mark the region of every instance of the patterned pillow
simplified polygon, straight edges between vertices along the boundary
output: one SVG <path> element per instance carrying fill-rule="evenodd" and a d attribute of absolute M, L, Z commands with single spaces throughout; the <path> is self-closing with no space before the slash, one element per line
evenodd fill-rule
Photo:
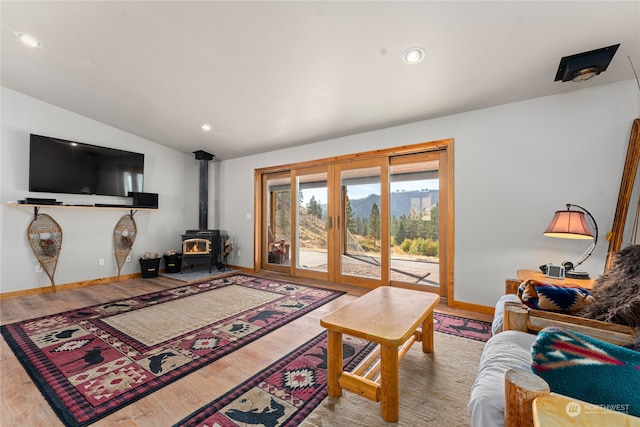
<path fill-rule="evenodd" d="M 531 308 L 542 310 L 568 312 L 575 312 L 580 310 L 593 302 L 593 298 L 588 290 L 578 287 L 566 287 L 556 286 L 549 283 L 529 279 L 521 283 L 518 289 L 518 295 L 523 303 Z"/>
<path fill-rule="evenodd" d="M 598 406 L 640 417 L 640 352 L 611 344 L 563 328 L 547 327 L 539 333 L 532 347 L 532 371 L 549 383 L 551 391 L 591 403 Z"/>

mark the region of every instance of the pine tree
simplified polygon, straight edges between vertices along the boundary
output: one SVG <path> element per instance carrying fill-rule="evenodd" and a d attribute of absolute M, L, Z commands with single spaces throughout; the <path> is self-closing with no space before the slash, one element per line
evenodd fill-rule
<path fill-rule="evenodd" d="M 403 243 L 407 236 L 406 225 L 406 218 L 403 214 L 399 219 L 397 229 L 395 235 L 396 243 L 400 245 L 401 244 Z"/>
<path fill-rule="evenodd" d="M 322 219 L 323 214 L 322 209 L 322 208 L 318 202 L 316 201 L 315 196 L 312 196 L 310 200 L 307 204 L 307 210 L 308 214 L 317 217 L 317 218 Z"/>
<path fill-rule="evenodd" d="M 374 245 L 376 244 L 376 240 L 380 238 L 380 212 L 377 204 L 373 203 L 370 214 L 368 227 L 369 235 L 374 239 Z"/>
<path fill-rule="evenodd" d="M 350 201 L 347 196 L 346 205 L 346 211 L 345 215 L 346 219 L 346 228 L 352 233 L 356 233 L 356 223 L 353 210 Z"/>
<path fill-rule="evenodd" d="M 356 230 L 355 234 L 362 236 L 366 236 L 368 233 L 367 221 L 366 218 L 362 217 L 357 217 L 356 220 Z"/>
<path fill-rule="evenodd" d="M 426 238 L 429 238 L 435 241 L 439 241 L 439 204 L 435 204 L 431 211 L 431 218 L 428 222 L 428 226 L 425 235 Z"/>

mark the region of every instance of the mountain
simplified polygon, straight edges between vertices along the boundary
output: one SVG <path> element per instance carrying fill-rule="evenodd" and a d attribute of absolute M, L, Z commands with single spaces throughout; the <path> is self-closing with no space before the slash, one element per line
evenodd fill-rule
<path fill-rule="evenodd" d="M 403 215 L 410 216 L 413 207 L 417 212 L 423 208 L 430 208 L 437 202 L 439 193 L 438 190 L 426 190 L 422 191 L 406 191 L 396 192 L 391 194 L 392 209 L 392 216 L 399 217 Z M 326 221 L 309 214 L 306 207 L 301 206 L 299 211 L 300 231 L 300 239 L 302 247 L 326 247 Z M 351 200 L 352 209 L 356 218 L 369 218 L 372 206 L 375 202 L 380 207 L 380 197 L 376 195 L 370 195 L 364 198 Z M 326 205 L 322 205 L 323 212 L 326 217 Z M 279 235 L 284 235 L 278 230 Z"/>
<path fill-rule="evenodd" d="M 412 211 L 419 212 L 425 209 L 430 209 L 437 203 L 439 195 L 439 190 L 419 190 L 415 191 L 400 191 L 391 193 L 391 216 L 399 217 L 403 215 L 410 216 Z M 359 199 L 350 199 L 352 209 L 356 218 L 369 218 L 372 206 L 375 202 L 380 208 L 380 195 L 372 195 Z"/>

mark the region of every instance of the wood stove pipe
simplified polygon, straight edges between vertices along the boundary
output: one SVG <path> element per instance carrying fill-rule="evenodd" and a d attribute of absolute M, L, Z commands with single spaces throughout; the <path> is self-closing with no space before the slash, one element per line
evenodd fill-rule
<path fill-rule="evenodd" d="M 215 156 L 202 150 L 199 150 L 194 152 L 196 160 L 199 160 L 199 230 L 208 230 L 208 217 L 209 175 L 209 163 L 213 158 Z"/>

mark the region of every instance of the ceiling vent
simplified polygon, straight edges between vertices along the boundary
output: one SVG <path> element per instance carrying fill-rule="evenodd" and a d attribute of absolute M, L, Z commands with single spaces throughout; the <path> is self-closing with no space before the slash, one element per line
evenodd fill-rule
<path fill-rule="evenodd" d="M 555 79 L 556 82 L 560 80 L 563 82 L 571 81 L 578 82 L 587 80 L 605 71 L 610 63 L 620 44 L 616 44 L 611 46 L 586 52 L 564 57 L 561 59 Z"/>

